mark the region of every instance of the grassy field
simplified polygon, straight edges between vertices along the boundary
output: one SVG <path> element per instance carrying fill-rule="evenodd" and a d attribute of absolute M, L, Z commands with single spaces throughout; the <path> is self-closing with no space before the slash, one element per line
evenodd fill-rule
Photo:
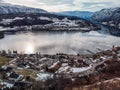
<path fill-rule="evenodd" d="M 0 56 L 0 66 L 7 64 L 8 62 L 7 58 Z"/>

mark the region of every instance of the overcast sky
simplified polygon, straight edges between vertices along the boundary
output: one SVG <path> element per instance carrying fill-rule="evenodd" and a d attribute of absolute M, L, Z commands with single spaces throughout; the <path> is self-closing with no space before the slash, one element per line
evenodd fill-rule
<path fill-rule="evenodd" d="M 81 11 L 97 11 L 103 8 L 116 7 L 120 6 L 120 0 L 3 0 L 5 2 L 13 4 L 28 6 L 32 7 L 41 8 L 51 12 L 55 12 L 68 11 L 72 11 L 76 10 Z M 0 0 L 1 3 L 2 0 L 1 0 Z"/>

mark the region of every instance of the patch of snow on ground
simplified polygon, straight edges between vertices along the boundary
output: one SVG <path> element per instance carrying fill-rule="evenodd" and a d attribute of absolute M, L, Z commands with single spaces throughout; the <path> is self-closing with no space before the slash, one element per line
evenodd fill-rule
<path fill-rule="evenodd" d="M 53 74 L 47 73 L 40 73 L 36 75 L 39 76 L 35 79 L 38 81 L 42 81 L 45 82 L 46 80 L 51 79 L 53 78 Z"/>
<path fill-rule="evenodd" d="M 37 19 L 44 20 L 52 20 L 50 18 L 41 16 L 42 17 L 40 17 Z"/>
<path fill-rule="evenodd" d="M 74 73 L 80 73 L 88 70 L 92 68 L 90 67 L 84 67 L 80 68 L 71 68 L 70 70 Z"/>

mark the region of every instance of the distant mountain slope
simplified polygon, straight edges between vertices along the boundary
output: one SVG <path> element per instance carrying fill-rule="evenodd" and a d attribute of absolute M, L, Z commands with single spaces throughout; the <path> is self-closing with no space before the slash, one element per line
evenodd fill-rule
<path fill-rule="evenodd" d="M 42 9 L 34 8 L 23 6 L 16 5 L 12 5 L 7 3 L 4 3 L 0 2 L 0 14 L 4 14 L 15 13 L 24 13 L 22 12 L 31 13 L 46 13 L 48 12 Z"/>
<path fill-rule="evenodd" d="M 83 11 L 66 11 L 64 12 L 60 12 L 60 14 L 64 15 L 75 16 L 80 17 L 86 19 L 87 19 L 92 16 L 93 12 Z"/>
<path fill-rule="evenodd" d="M 22 28 L 24 28 L 26 30 L 34 30 L 32 29 L 37 30 L 45 30 L 43 29 L 52 30 L 83 30 L 90 31 L 92 26 L 92 30 L 96 29 L 98 27 L 92 23 L 91 22 L 86 20 L 79 17 L 74 16 L 57 14 L 58 15 L 54 14 L 53 14 L 44 10 L 40 9 L 32 8 L 23 6 L 7 4 L 8 3 L 0 3 L 0 27 L 7 28 L 11 29 L 11 28 L 15 30 Z"/>
<path fill-rule="evenodd" d="M 120 7 L 116 7 L 118 8 L 113 8 L 103 9 L 99 11 L 94 13 L 91 18 L 95 21 L 96 21 L 102 24 L 103 25 L 107 26 L 108 28 L 109 26 L 110 32 L 111 34 L 115 35 L 120 36 Z"/>
<path fill-rule="evenodd" d="M 120 7 L 116 7 L 118 8 L 113 8 L 103 9 L 99 11 L 94 13 L 92 16 L 93 19 L 101 22 L 106 21 L 113 21 L 119 23 L 120 23 Z"/>
<path fill-rule="evenodd" d="M 58 31 L 65 30 L 73 31 L 76 30 L 83 30 L 85 31 L 96 30 L 98 27 L 89 21 L 86 20 L 78 17 L 57 15 L 48 13 L 18 13 L 14 14 L 10 13 L 12 14 L 6 14 L 0 15 L 0 26 L 4 28 L 9 28 L 9 31 L 11 27 L 12 28 L 16 30 L 22 28 L 24 28 L 26 30 L 53 30 L 60 30 Z"/>

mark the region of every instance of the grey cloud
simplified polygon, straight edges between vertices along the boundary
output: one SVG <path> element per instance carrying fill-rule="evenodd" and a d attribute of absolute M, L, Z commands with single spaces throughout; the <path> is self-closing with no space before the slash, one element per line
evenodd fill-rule
<path fill-rule="evenodd" d="M 114 6 L 112 2 L 103 2 L 97 3 L 99 2 L 94 2 L 88 3 L 86 2 L 81 4 L 83 4 L 83 7 L 81 7 L 87 10 L 90 10 L 97 11 L 101 9 L 106 8 L 113 7 Z"/>
<path fill-rule="evenodd" d="M 92 3 L 94 2 L 89 3 L 85 2 L 84 1 L 83 5 L 88 7 L 92 5 L 104 4 L 108 5 L 109 3 L 109 5 L 113 3 L 111 2 L 103 2 L 97 3 L 99 2 L 95 3 L 97 2 Z"/>
<path fill-rule="evenodd" d="M 54 5 L 67 4 L 73 4 L 73 1 L 75 0 L 38 0 L 36 1 L 40 2 L 50 5 Z"/>
<path fill-rule="evenodd" d="M 88 11 L 95 11 L 99 10 L 103 8 L 115 7 L 119 7 L 120 5 L 120 0 L 0 0 L 0 2 L 4 1 L 8 3 L 14 3 L 12 4 L 22 5 L 34 7 L 41 8 L 49 11 L 56 12 L 56 11 L 58 12 L 62 11 L 79 10 L 85 11 L 83 10 Z"/>
<path fill-rule="evenodd" d="M 4 1 L 2 0 L 0 0 L 0 3 Z"/>

